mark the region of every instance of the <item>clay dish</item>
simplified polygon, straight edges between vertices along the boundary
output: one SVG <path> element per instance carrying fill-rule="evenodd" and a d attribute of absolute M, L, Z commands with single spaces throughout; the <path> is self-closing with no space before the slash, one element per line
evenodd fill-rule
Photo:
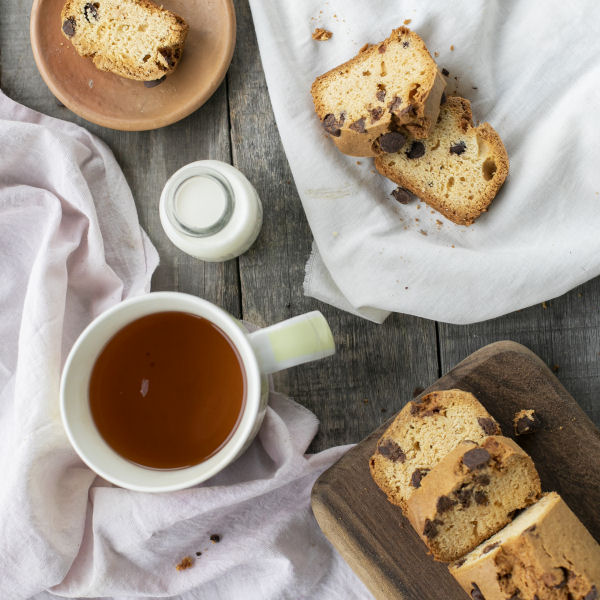
<path fill-rule="evenodd" d="M 224 78 L 232 57 L 235 41 L 235 15 L 232 0 L 166 0 L 162 5 L 183 17 L 190 27 L 181 61 L 174 73 L 156 87 L 146 88 L 142 82 L 130 80 L 97 69 L 90 59 L 79 56 L 70 42 L 62 35 L 60 13 L 65 0 L 34 0 L 30 20 L 30 32 L 33 54 L 42 78 L 59 101 L 79 116 L 98 125 L 119 130 L 146 130 L 160 128 L 182 119 L 203 105 L 215 91 Z"/>

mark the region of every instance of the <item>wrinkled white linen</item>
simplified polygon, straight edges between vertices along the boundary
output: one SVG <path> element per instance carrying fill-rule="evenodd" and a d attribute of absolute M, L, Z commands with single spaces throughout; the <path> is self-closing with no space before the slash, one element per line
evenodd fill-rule
<path fill-rule="evenodd" d="M 314 415 L 289 399 L 274 393 L 259 437 L 242 458 L 204 485 L 174 493 L 156 495 L 133 492 L 112 486 L 86 468 L 69 444 L 59 417 L 59 382 L 61 367 L 76 336 L 99 313 L 123 299 L 149 290 L 151 276 L 158 262 L 156 251 L 139 225 L 131 192 L 112 154 L 102 142 L 78 126 L 45 116 L 18 105 L 0 93 L 0 398 L 0 596 L 1 600 L 99 597 L 171 597 L 195 599 L 367 598 L 369 594 L 320 532 L 309 508 L 309 493 L 315 478 L 347 449 L 341 446 L 309 457 L 304 454 L 319 425 Z M 191 569 L 179 572 L 174 567 L 183 557 L 203 552 Z M 209 543 L 210 534 L 222 535 L 219 544 Z"/>
<path fill-rule="evenodd" d="M 590 0 L 573 3 L 535 0 L 432 0 L 426 3 L 415 0 L 308 0 L 301 2 L 250 1 L 264 70 L 281 138 L 317 245 L 306 266 L 305 294 L 380 322 L 392 311 L 460 324 L 488 319 L 557 296 L 600 274 L 600 197 L 598 132 L 600 128 L 600 39 L 595 25 L 600 22 L 600 4 Z M 351 157 L 339 153 L 323 131 L 313 109 L 310 87 L 315 77 L 355 55 L 363 43 L 380 41 L 407 19 L 432 52 L 439 51 L 438 64 L 450 71 L 448 91 L 471 99 L 475 120 L 489 121 L 504 139 L 511 163 L 509 178 L 488 212 L 467 229 L 453 224 L 423 204 L 398 205 L 389 194 L 396 186 L 373 171 L 372 159 Z M 318 25 L 330 30 L 334 36 L 327 42 L 312 41 L 311 33 Z"/>

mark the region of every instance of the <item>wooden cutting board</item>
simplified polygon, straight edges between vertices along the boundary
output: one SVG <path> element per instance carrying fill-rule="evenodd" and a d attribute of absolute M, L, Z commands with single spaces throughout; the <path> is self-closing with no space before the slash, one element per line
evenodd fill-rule
<path fill-rule="evenodd" d="M 517 438 L 517 442 L 532 456 L 540 475 L 543 491 L 557 490 L 596 539 L 600 541 L 600 432 L 541 360 L 524 346 L 508 340 L 489 345 L 471 355 L 422 393 L 457 388 L 472 392 L 500 424 L 505 435 L 513 437 L 512 420 L 515 411 L 532 407 L 541 417 L 544 426 L 537 433 Z M 436 562 L 426 554 L 426 548 L 398 508 L 390 504 L 371 479 L 368 462 L 379 438 L 392 418 L 346 454 L 316 481 L 312 494 L 312 507 L 318 522 L 325 534 L 378 600 L 464 600 L 467 596 L 449 574 L 444 564 Z"/>

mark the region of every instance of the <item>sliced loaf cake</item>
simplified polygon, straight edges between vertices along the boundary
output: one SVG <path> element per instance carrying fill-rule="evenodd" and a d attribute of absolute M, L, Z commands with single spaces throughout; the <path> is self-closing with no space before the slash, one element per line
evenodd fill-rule
<path fill-rule="evenodd" d="M 546 495 L 519 515 L 507 526 L 461 559 L 450 565 L 450 571 L 470 597 L 476 600 L 504 600 L 508 599 L 531 600 L 598 600 L 600 596 L 600 547 L 583 525 L 559 496 L 553 492 Z"/>
<path fill-rule="evenodd" d="M 99 0 L 93 3 L 82 0 L 67 0 L 61 12 L 62 31 L 82 57 L 91 57 L 95 66 L 100 70 L 109 71 L 126 78 L 144 81 L 157 81 L 169 74 L 176 68 L 181 58 L 188 30 L 188 26 L 182 18 L 148 0 Z"/>
<path fill-rule="evenodd" d="M 510 522 L 514 512 L 534 503 L 541 494 L 540 480 L 532 460 L 513 440 L 500 436 L 490 436 L 478 444 L 472 441 L 464 441 L 435 466 L 423 481 L 421 487 L 407 500 L 407 515 L 410 522 L 428 547 L 435 559 L 447 562 L 461 557 Z"/>
<path fill-rule="evenodd" d="M 508 156 L 501 139 L 494 129 L 486 122 L 474 128 L 469 100 L 457 97 L 449 97 L 442 105 L 437 123 L 426 141 L 411 136 L 398 152 L 378 156 L 375 160 L 375 166 L 379 172 L 403 188 L 407 189 L 453 222 L 463 225 L 470 225 L 486 210 L 504 182 L 509 170 Z"/>
<path fill-rule="evenodd" d="M 409 132 L 415 139 L 426 138 L 437 121 L 441 99 L 446 83 L 421 38 L 404 26 L 394 30 L 388 38 L 382 42 L 365 47 L 351 60 L 316 78 L 311 89 L 315 110 L 325 130 L 329 134 L 340 151 L 353 156 L 373 156 L 382 152 L 392 152 L 401 148 Z"/>
<path fill-rule="evenodd" d="M 408 403 L 400 412 L 378 442 L 376 450 L 370 459 L 371 474 L 375 482 L 387 496 L 390 502 L 406 510 L 407 501 L 422 484 L 430 470 L 463 440 L 481 441 L 490 435 L 501 435 L 501 430 L 498 424 L 472 394 L 457 389 L 442 391 L 436 391 Z"/>

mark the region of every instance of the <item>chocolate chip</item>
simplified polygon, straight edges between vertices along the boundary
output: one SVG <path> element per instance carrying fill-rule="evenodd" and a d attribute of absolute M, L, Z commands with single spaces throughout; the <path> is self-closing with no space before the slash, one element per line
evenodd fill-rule
<path fill-rule="evenodd" d="M 426 468 L 417 468 L 412 474 L 411 478 L 410 485 L 415 488 L 420 488 L 422 478 L 428 473 L 430 469 Z"/>
<path fill-rule="evenodd" d="M 486 474 L 480 474 L 474 477 L 474 482 L 480 485 L 486 486 L 490 484 L 490 479 L 488 475 Z"/>
<path fill-rule="evenodd" d="M 466 150 L 466 144 L 463 140 L 455 144 L 450 147 L 450 153 L 453 154 L 459 155 L 463 154 Z"/>
<path fill-rule="evenodd" d="M 376 92 L 376 97 L 378 101 L 383 102 L 385 98 L 386 92 L 384 89 L 381 89 Z"/>
<path fill-rule="evenodd" d="M 328 133 L 333 136 L 338 137 L 342 134 L 334 114 L 329 114 L 325 116 L 322 122 L 322 125 L 325 130 Z"/>
<path fill-rule="evenodd" d="M 471 585 L 472 585 L 472 589 L 470 593 L 472 600 L 486 600 L 476 583 L 472 582 Z"/>
<path fill-rule="evenodd" d="M 455 497 L 458 499 L 460 503 L 463 508 L 467 508 L 470 504 L 473 491 L 472 488 L 465 487 L 458 490 L 454 493 Z"/>
<path fill-rule="evenodd" d="M 388 438 L 386 439 L 378 445 L 378 453 L 392 461 L 404 463 L 406 459 L 406 456 L 401 447 L 393 440 Z"/>
<path fill-rule="evenodd" d="M 159 79 L 148 81 L 144 81 L 144 86 L 148 88 L 150 88 L 155 87 L 159 85 L 166 79 L 166 75 L 165 75 Z"/>
<path fill-rule="evenodd" d="M 449 71 L 445 68 L 442 69 L 442 73 L 444 76 L 448 76 L 449 75 Z"/>
<path fill-rule="evenodd" d="M 436 524 L 436 520 L 431 521 L 430 519 L 426 519 L 424 525 L 423 534 L 426 538 L 430 540 L 436 537 L 438 533 L 438 530 Z"/>
<path fill-rule="evenodd" d="M 482 491 L 476 491 L 474 492 L 474 496 L 475 502 L 479 505 L 484 505 L 488 503 L 488 498 L 486 493 Z"/>
<path fill-rule="evenodd" d="M 350 129 L 359 133 L 365 133 L 367 132 L 365 126 L 365 118 L 362 118 L 349 125 L 349 129 Z"/>
<path fill-rule="evenodd" d="M 381 135 L 377 140 L 379 146 L 383 152 L 388 153 L 394 153 L 399 151 L 406 142 L 406 137 L 402 134 L 398 132 L 390 132 Z"/>
<path fill-rule="evenodd" d="M 401 98 L 396 96 L 389 105 L 389 108 L 388 106 L 390 112 L 395 112 L 399 111 L 402 105 L 402 100 Z"/>
<path fill-rule="evenodd" d="M 403 48 L 408 48 L 409 46 L 409 42 L 404 40 L 402 44 Z"/>
<path fill-rule="evenodd" d="M 508 600 L 522 600 L 521 596 L 519 595 L 519 591 L 518 591 L 514 593 L 513 594 Z"/>
<path fill-rule="evenodd" d="M 438 513 L 442 513 L 447 511 L 457 503 L 451 499 L 447 496 L 443 495 L 438 498 L 436 505 L 436 509 Z"/>
<path fill-rule="evenodd" d="M 486 554 L 490 552 L 494 549 L 498 547 L 500 544 L 500 542 L 495 542 L 495 543 L 485 546 L 482 551 L 482 554 Z"/>
<path fill-rule="evenodd" d="M 523 435 L 531 433 L 538 431 L 541 425 L 541 421 L 537 415 L 534 411 L 529 411 L 519 418 L 517 420 L 514 424 L 515 436 Z"/>
<path fill-rule="evenodd" d="M 76 26 L 76 22 L 74 17 L 69 17 L 63 22 L 62 26 L 62 30 L 68 37 L 72 37 L 75 33 Z"/>
<path fill-rule="evenodd" d="M 476 469 L 481 468 L 486 465 L 489 461 L 491 457 L 488 451 L 483 448 L 477 447 L 479 448 L 474 448 L 466 452 L 463 456 L 462 462 L 468 469 L 472 470 Z"/>
<path fill-rule="evenodd" d="M 175 65 L 175 61 L 172 55 L 172 53 L 171 49 L 167 48 L 163 48 L 159 49 L 160 54 L 164 57 L 169 67 L 173 67 Z"/>
<path fill-rule="evenodd" d="M 445 104 L 447 99 L 447 97 L 445 92 L 442 92 L 440 103 L 440 105 Z"/>
<path fill-rule="evenodd" d="M 593 585 L 588 593 L 584 596 L 584 600 L 597 600 L 598 598 L 598 594 L 597 589 L 595 585 Z"/>
<path fill-rule="evenodd" d="M 213 543 L 219 543 L 221 539 L 220 535 L 216 534 L 212 534 L 210 537 L 210 541 Z"/>
<path fill-rule="evenodd" d="M 199 551 L 194 554 L 198 557 L 202 555 L 202 552 Z"/>
<path fill-rule="evenodd" d="M 423 142 L 414 141 L 411 146 L 409 150 L 406 152 L 406 156 L 410 159 L 421 158 L 425 153 L 425 148 Z"/>
<path fill-rule="evenodd" d="M 383 108 L 379 107 L 372 109 L 369 112 L 371 116 L 371 121 L 373 122 L 377 121 L 382 117 L 384 112 Z"/>
<path fill-rule="evenodd" d="M 97 21 L 98 19 L 98 11 L 97 9 L 99 5 L 96 3 L 87 3 L 84 7 L 84 16 L 87 22 L 90 23 L 90 16 Z"/>
<path fill-rule="evenodd" d="M 493 435 L 501 433 L 497 424 L 493 419 L 485 417 L 478 417 L 477 420 L 481 428 L 486 435 Z"/>
<path fill-rule="evenodd" d="M 386 52 L 386 46 L 387 45 L 383 44 L 379 46 L 378 50 L 380 54 L 382 54 Z"/>
<path fill-rule="evenodd" d="M 395 199 L 395 200 L 402 204 L 407 204 L 415 198 L 409 191 L 402 187 L 398 187 L 390 193 Z M 414 408 L 413 405 L 411 408 L 411 414 Z M 415 412 L 419 412 L 417 408 Z"/>

